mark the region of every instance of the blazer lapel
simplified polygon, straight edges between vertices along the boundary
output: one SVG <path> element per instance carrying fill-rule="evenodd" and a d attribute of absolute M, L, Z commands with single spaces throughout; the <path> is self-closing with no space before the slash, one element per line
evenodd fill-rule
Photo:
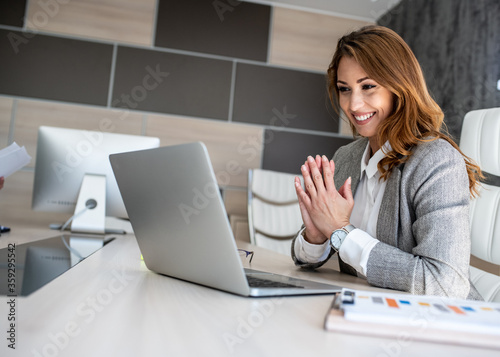
<path fill-rule="evenodd" d="M 359 139 L 350 146 L 347 153 L 343 155 L 336 162 L 334 156 L 335 170 L 334 180 L 336 188 L 339 189 L 350 176 L 351 178 L 351 190 L 354 197 L 360 178 L 361 168 L 361 159 L 368 141 L 367 139 Z"/>
<path fill-rule="evenodd" d="M 400 185 L 404 164 L 392 170 L 387 182 L 380 209 L 377 226 L 377 239 L 385 243 L 395 246 L 397 246 L 398 234 L 399 213 L 400 191 Z"/>

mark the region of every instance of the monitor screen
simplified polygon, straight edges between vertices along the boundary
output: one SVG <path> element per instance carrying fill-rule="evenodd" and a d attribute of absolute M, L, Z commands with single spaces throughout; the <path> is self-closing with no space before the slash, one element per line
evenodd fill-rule
<path fill-rule="evenodd" d="M 159 138 L 144 136 L 113 133 L 41 126 L 38 133 L 34 183 L 32 201 L 32 209 L 51 212 L 61 212 L 74 213 L 80 189 L 84 175 L 88 174 L 105 176 L 106 184 L 106 216 L 128 218 L 109 160 L 109 154 L 154 148 L 160 145 Z"/>

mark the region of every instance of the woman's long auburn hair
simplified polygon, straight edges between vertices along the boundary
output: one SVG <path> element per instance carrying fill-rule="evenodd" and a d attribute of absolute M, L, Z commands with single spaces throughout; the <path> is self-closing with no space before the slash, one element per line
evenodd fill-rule
<path fill-rule="evenodd" d="M 458 146 L 448 134 L 442 132 L 444 115 L 441 109 L 428 92 L 427 86 L 420 66 L 411 49 L 397 33 L 385 27 L 372 25 L 367 26 L 342 37 L 338 42 L 336 50 L 327 72 L 328 76 L 328 90 L 331 102 L 339 114 L 341 113 L 337 83 L 337 73 L 341 58 L 345 56 L 352 57 L 364 70 L 370 78 L 393 93 L 394 100 L 392 113 L 378 125 L 378 142 L 383 143 L 388 140 L 392 148 L 379 163 L 378 167 L 383 179 L 387 179 L 393 168 L 408 160 L 412 153 L 411 149 L 420 142 L 432 141 L 441 138 L 447 141 L 463 155 L 469 179 L 469 188 L 471 196 L 475 197 L 479 191 L 479 179 L 483 177 L 480 169 L 471 159 L 464 155 Z M 354 136 L 358 134 L 349 120 Z"/>

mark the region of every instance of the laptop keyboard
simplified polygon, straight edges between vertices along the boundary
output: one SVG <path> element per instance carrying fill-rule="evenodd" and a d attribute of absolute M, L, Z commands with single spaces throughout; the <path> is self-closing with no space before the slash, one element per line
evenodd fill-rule
<path fill-rule="evenodd" d="M 261 288 L 304 288 L 301 286 L 299 286 L 287 283 L 276 281 L 265 279 L 259 278 L 255 276 L 251 275 L 246 275 L 250 287 Z"/>

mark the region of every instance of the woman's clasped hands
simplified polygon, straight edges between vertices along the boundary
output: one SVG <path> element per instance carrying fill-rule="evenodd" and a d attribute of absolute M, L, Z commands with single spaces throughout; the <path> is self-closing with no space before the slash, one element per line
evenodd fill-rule
<path fill-rule="evenodd" d="M 351 189 L 351 177 L 347 179 L 339 190 L 336 189 L 334 181 L 334 174 L 335 164 L 325 156 L 316 155 L 316 157 L 309 156 L 306 162 L 302 165 L 301 170 L 304 181 L 305 191 L 298 176 L 295 179 L 295 187 L 301 213 L 305 228 L 305 238 L 309 243 L 316 244 L 323 244 L 330 236 L 333 231 L 341 228 L 349 224 L 351 213 L 354 205 L 354 201 Z"/>

